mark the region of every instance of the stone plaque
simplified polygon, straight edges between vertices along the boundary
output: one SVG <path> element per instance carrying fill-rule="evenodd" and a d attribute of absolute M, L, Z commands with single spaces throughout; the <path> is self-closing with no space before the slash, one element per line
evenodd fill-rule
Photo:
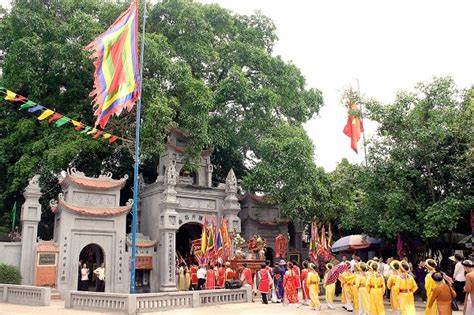
<path fill-rule="evenodd" d="M 205 215 L 201 214 L 191 213 L 180 213 L 179 216 L 179 224 L 180 226 L 190 222 L 196 222 L 201 224 L 205 223 L 204 222 Z"/>
<path fill-rule="evenodd" d="M 40 266 L 56 266 L 56 253 L 40 253 L 39 252 L 37 265 Z"/>
<path fill-rule="evenodd" d="M 178 197 L 178 201 L 180 205 L 180 207 L 185 208 L 195 209 L 206 210 L 215 210 L 216 208 L 216 204 L 215 200 L 205 199 L 186 198 L 182 197 Z"/>
<path fill-rule="evenodd" d="M 115 194 L 107 194 L 101 193 L 101 194 L 85 192 L 74 191 L 72 198 L 72 203 L 76 205 L 84 206 L 89 207 L 116 207 L 116 198 Z"/>

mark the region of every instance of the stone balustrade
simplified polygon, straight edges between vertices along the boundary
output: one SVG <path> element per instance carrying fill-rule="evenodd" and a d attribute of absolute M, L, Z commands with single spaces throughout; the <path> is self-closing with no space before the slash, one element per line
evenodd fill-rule
<path fill-rule="evenodd" d="M 2 296 L 1 301 L 9 303 L 18 304 L 38 306 L 46 306 L 50 305 L 51 297 L 51 288 L 47 287 L 42 287 L 22 285 L 0 284 L 0 292 L 2 292 Z"/>
<path fill-rule="evenodd" d="M 128 314 L 132 314 L 161 311 L 182 308 L 189 308 L 221 304 L 234 303 L 243 303 L 250 302 L 252 298 L 251 286 L 246 286 L 240 289 L 230 290 L 225 289 L 215 290 L 191 291 L 183 291 L 162 293 L 130 294 L 94 292 L 74 291 L 69 291 L 66 296 L 65 307 L 70 308 L 88 310 L 122 312 Z"/>

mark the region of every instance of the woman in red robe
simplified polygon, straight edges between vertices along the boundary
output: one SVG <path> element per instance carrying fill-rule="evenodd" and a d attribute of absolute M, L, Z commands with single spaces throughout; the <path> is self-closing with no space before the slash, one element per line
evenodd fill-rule
<path fill-rule="evenodd" d="M 262 303 L 264 304 L 268 304 L 268 298 L 267 296 L 270 291 L 271 285 L 271 277 L 270 273 L 267 269 L 265 264 L 262 264 L 261 267 L 260 271 L 258 271 L 257 275 L 258 289 L 261 294 L 262 298 Z"/>
<path fill-rule="evenodd" d="M 209 263 L 206 275 L 206 289 L 211 290 L 211 289 L 215 289 L 216 283 L 216 271 L 214 270 L 214 266 L 213 266 L 210 264 Z"/>
<path fill-rule="evenodd" d="M 297 274 L 293 268 L 293 265 L 290 261 L 288 264 L 288 269 L 285 274 L 283 281 L 284 291 L 284 303 L 288 303 L 292 304 L 294 303 L 298 303 L 298 293 L 296 284 L 299 280 L 298 274 Z"/>
<path fill-rule="evenodd" d="M 308 288 L 306 283 L 306 279 L 308 274 L 308 264 L 305 260 L 302 265 L 303 267 L 302 271 L 301 269 L 300 281 L 301 279 L 302 289 L 302 300 L 303 298 L 302 304 L 308 304 L 309 296 Z"/>
<path fill-rule="evenodd" d="M 225 283 L 225 268 L 221 265 L 219 265 L 217 272 L 217 287 L 219 288 L 223 288 Z"/>
<path fill-rule="evenodd" d="M 229 281 L 233 281 L 234 279 L 234 272 L 232 268 L 229 266 L 231 266 L 230 262 L 226 262 L 225 267 L 226 265 L 225 274 L 225 282 Z"/>

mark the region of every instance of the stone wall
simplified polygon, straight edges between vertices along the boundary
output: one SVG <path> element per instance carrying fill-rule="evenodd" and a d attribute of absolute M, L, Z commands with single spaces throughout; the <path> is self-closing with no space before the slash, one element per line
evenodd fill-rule
<path fill-rule="evenodd" d="M 41 287 L 21 285 L 0 284 L 1 301 L 9 303 L 25 305 L 42 306 L 46 306 L 50 305 L 51 297 L 51 289 L 46 287 Z"/>
<path fill-rule="evenodd" d="M 144 294 L 136 294 L 104 293 L 77 291 L 69 291 L 66 297 L 65 306 L 67 308 L 101 311 L 109 311 L 121 312 L 127 314 L 133 314 L 160 311 L 183 308 L 190 308 L 222 304 L 251 302 L 252 298 L 252 291 L 250 286 L 245 286 L 241 289 L 229 290 L 225 289 L 182 292 L 152 293 Z"/>
<path fill-rule="evenodd" d="M 5 263 L 3 264 L 11 265 L 19 269 L 20 269 L 21 255 L 21 243 L 19 242 L 0 242 L 0 263 Z"/>

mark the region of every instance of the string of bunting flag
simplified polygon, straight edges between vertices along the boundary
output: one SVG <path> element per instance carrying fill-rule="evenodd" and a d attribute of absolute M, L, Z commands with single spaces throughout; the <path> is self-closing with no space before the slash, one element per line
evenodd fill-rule
<path fill-rule="evenodd" d="M 97 140 L 102 139 L 107 141 L 110 145 L 118 140 L 126 142 L 134 142 L 128 139 L 114 135 L 103 130 L 89 126 L 81 122 L 72 119 L 46 107 L 30 100 L 25 97 L 0 86 L 0 93 L 4 95 L 3 99 L 12 103 L 21 104 L 18 110 L 26 110 L 30 113 L 36 114 L 39 121 L 48 121 L 49 124 L 54 123 L 56 127 L 60 127 L 70 123 L 73 126 L 75 130 L 87 135 L 92 136 L 92 139 Z"/>

